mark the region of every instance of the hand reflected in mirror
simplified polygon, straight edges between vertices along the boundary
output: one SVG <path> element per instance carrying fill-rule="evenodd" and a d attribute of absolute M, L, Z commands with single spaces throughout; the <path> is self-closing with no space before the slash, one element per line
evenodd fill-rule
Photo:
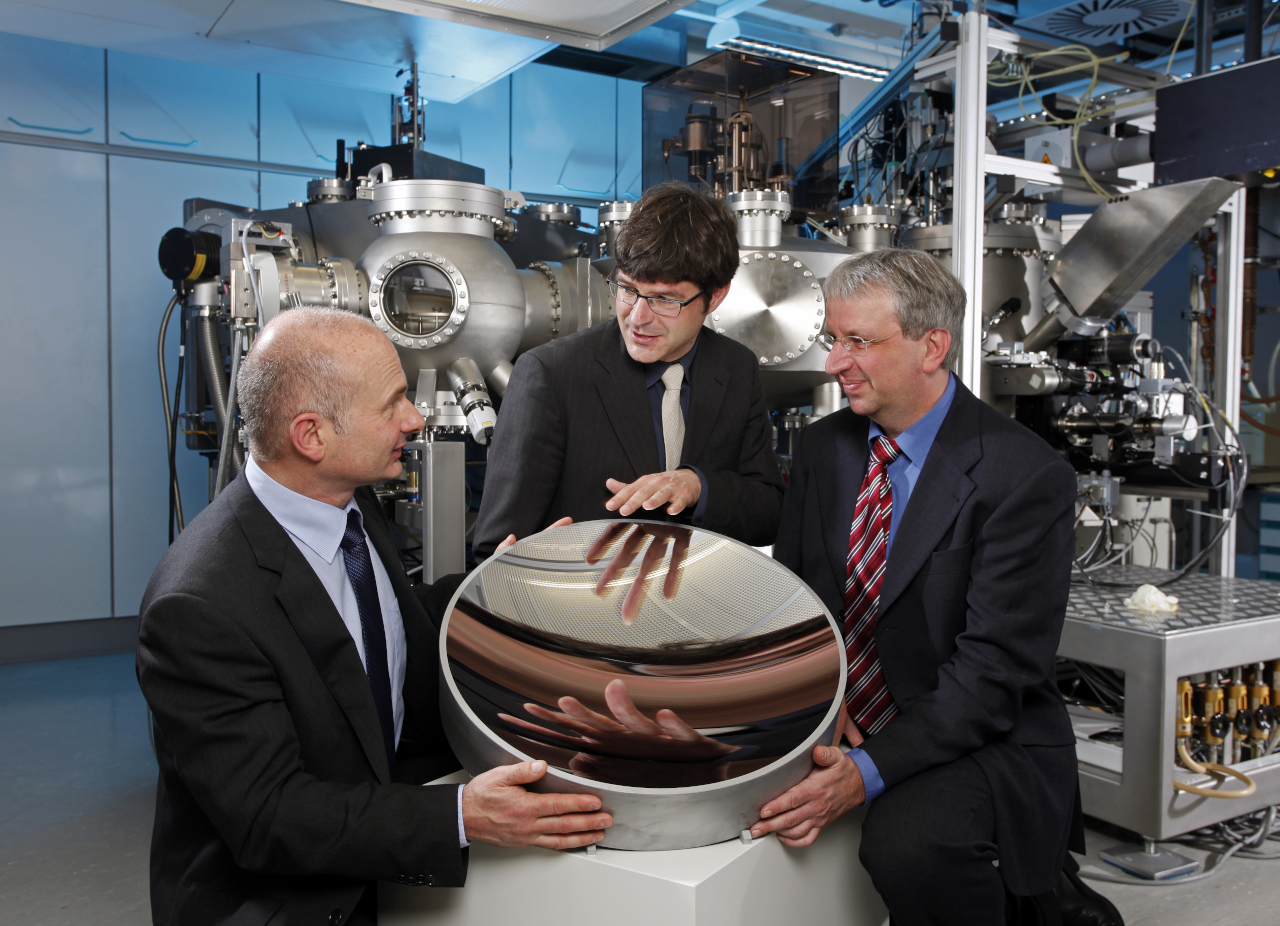
<path fill-rule="evenodd" d="M 624 624 L 632 625 L 638 616 L 648 587 L 648 580 L 666 553 L 670 543 L 671 554 L 663 587 L 663 596 L 669 600 L 674 598 L 678 590 L 683 567 L 691 541 L 692 528 L 660 524 L 617 522 L 608 526 L 588 550 L 585 558 L 587 563 L 594 565 L 600 561 L 619 537 L 626 535 L 620 547 L 599 578 L 595 590 L 597 596 L 603 597 L 612 581 L 632 563 L 647 539 L 651 539 L 645 552 L 638 571 L 623 601 L 621 615 Z"/>
<path fill-rule="evenodd" d="M 574 732 L 576 737 L 505 714 L 498 714 L 500 719 L 520 729 L 535 733 L 552 742 L 578 750 L 586 756 L 607 756 L 617 758 L 685 762 L 708 762 L 736 752 L 738 747 L 722 743 L 695 730 L 669 709 L 659 710 L 652 721 L 636 707 L 622 679 L 613 679 L 605 688 L 605 700 L 613 718 L 593 711 L 573 697 L 561 697 L 557 703 L 564 713 L 558 713 L 532 703 L 523 704 L 524 709 L 536 718 Z"/>
<path fill-rule="evenodd" d="M 495 556 L 516 543 L 518 539 L 515 534 L 511 534 L 495 547 L 493 555 Z M 543 530 L 548 530 L 568 525 L 573 523 L 572 518 L 568 517 L 563 517 L 550 525 Z"/>

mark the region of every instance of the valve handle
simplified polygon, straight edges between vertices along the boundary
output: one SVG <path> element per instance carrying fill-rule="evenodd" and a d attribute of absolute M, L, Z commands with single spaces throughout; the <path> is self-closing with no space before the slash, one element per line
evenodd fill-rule
<path fill-rule="evenodd" d="M 1208 724 L 1210 734 L 1216 738 L 1221 739 L 1225 737 L 1230 727 L 1230 718 L 1223 712 L 1218 712 L 1211 717 Z"/>
<path fill-rule="evenodd" d="M 1256 709 L 1254 717 L 1254 723 L 1257 729 L 1261 732 L 1266 733 L 1270 731 L 1274 725 L 1276 717 L 1274 709 L 1269 705 L 1263 704 Z"/>
<path fill-rule="evenodd" d="M 1252 727 L 1253 718 L 1250 712 L 1246 710 L 1241 710 L 1236 713 L 1233 724 L 1236 736 L 1242 738 L 1247 737 Z"/>

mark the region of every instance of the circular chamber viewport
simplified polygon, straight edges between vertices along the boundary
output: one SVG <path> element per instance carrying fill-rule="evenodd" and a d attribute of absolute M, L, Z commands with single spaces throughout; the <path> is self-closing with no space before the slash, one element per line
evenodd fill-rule
<path fill-rule="evenodd" d="M 388 322 L 401 332 L 415 338 L 433 335 L 445 328 L 457 304 L 457 292 L 447 274 L 439 267 L 428 261 L 410 261 L 398 267 L 390 273 L 384 286 L 384 305 Z"/>

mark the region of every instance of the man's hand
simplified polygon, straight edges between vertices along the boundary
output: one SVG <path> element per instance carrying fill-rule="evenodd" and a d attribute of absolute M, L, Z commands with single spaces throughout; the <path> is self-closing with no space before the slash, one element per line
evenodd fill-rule
<path fill-rule="evenodd" d="M 865 803 L 864 781 L 855 762 L 839 749 L 820 745 L 814 748 L 813 757 L 817 766 L 805 780 L 764 806 L 761 811 L 762 820 L 751 828 L 752 836 L 757 838 L 775 831 L 783 845 L 798 847 L 811 846 L 821 829 L 848 811 Z"/>
<path fill-rule="evenodd" d="M 464 829 L 468 840 L 515 848 L 534 845 L 552 849 L 569 849 L 597 843 L 604 838 L 604 830 L 613 824 L 611 815 L 599 812 L 601 805 L 597 796 L 581 794 L 538 794 L 527 791 L 523 786 L 544 777 L 547 769 L 546 761 L 538 760 L 493 769 L 475 778 L 464 787 L 462 798 Z"/>
<path fill-rule="evenodd" d="M 701 483 L 696 473 L 688 468 L 644 475 L 629 485 L 612 478 L 606 480 L 606 488 L 615 494 L 604 506 L 610 511 L 616 510 L 622 515 L 628 517 L 638 510 L 652 511 L 666 504 L 668 514 L 675 515 L 687 508 L 696 506 L 701 494 Z"/>
<path fill-rule="evenodd" d="M 722 743 L 696 731 L 671 710 L 661 709 L 651 721 L 634 704 L 622 679 L 613 679 L 605 688 L 605 701 L 614 716 L 610 717 L 591 710 L 572 697 L 563 697 L 557 702 L 564 713 L 556 713 L 534 703 L 524 703 L 524 709 L 539 719 L 572 731 L 578 735 L 572 736 L 536 725 L 506 714 L 497 715 L 505 722 L 535 733 L 588 756 L 596 755 L 627 759 L 697 762 L 711 761 L 736 751 L 738 747 Z"/>
<path fill-rule="evenodd" d="M 515 534 L 511 534 L 495 547 L 493 555 L 496 555 L 516 543 L 518 539 Z M 571 517 L 563 517 L 547 527 L 543 530 L 549 530 L 573 523 Z"/>
<path fill-rule="evenodd" d="M 647 586 L 649 576 L 661 560 L 671 542 L 671 555 L 662 593 L 669 600 L 675 597 L 678 590 L 681 571 L 691 540 L 692 530 L 686 527 L 669 525 L 614 523 L 605 528 L 586 554 L 585 561 L 593 565 L 601 559 L 615 540 L 625 532 L 631 532 L 599 578 L 595 590 L 597 596 L 603 597 L 612 581 L 631 564 L 647 537 L 654 538 L 646 551 L 636 576 L 622 604 L 621 615 L 624 624 L 631 625 L 638 617 Z"/>

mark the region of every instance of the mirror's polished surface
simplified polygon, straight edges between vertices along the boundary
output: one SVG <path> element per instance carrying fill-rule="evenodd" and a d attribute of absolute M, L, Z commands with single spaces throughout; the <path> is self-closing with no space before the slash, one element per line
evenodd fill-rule
<path fill-rule="evenodd" d="M 570 525 L 525 538 L 470 575 L 455 600 L 446 631 L 447 662 L 454 686 L 473 715 L 518 755 L 546 759 L 553 768 L 596 782 L 647 788 L 687 787 L 727 781 L 766 767 L 806 743 L 827 723 L 839 693 L 842 661 L 835 625 L 816 598 L 792 573 L 755 549 L 705 531 L 649 522 L 611 521 Z"/>

